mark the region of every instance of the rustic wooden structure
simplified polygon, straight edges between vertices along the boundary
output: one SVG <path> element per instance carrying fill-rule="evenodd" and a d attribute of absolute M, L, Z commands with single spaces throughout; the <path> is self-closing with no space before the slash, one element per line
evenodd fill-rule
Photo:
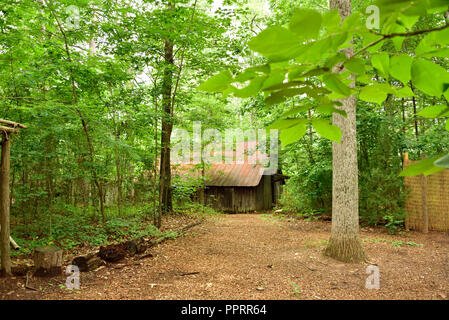
<path fill-rule="evenodd" d="M 0 119 L 1 150 L 0 175 L 0 223 L 1 227 L 0 236 L 1 260 L 1 273 L 5 275 L 11 275 L 10 246 L 11 237 L 10 236 L 10 195 L 9 184 L 10 162 L 10 140 L 11 134 L 18 134 L 18 128 L 26 129 L 27 127 L 21 124 L 6 120 Z"/>
<path fill-rule="evenodd" d="M 423 175 L 408 177 L 404 177 L 404 181 L 405 187 L 409 194 L 408 194 L 405 205 L 405 211 L 406 215 L 405 224 L 406 228 L 420 231 L 424 233 L 431 231 L 449 231 L 449 170 L 445 170 L 425 177 Z M 409 160 L 407 152 L 404 156 L 404 169 L 408 166 L 417 162 Z"/>
<path fill-rule="evenodd" d="M 215 209 L 230 213 L 239 213 L 271 210 L 274 204 L 278 203 L 284 181 L 287 177 L 283 175 L 279 172 L 272 175 L 268 174 L 264 174 L 263 165 L 254 165 L 246 163 L 228 165 L 224 164 L 214 165 L 208 170 L 209 176 L 205 183 L 205 198 L 206 204 L 210 205 Z"/>
<path fill-rule="evenodd" d="M 33 257 L 35 268 L 35 275 L 40 276 L 50 276 L 57 275 L 61 274 L 63 261 L 62 256 L 63 250 L 58 247 L 54 246 L 43 246 L 35 248 Z"/>
<path fill-rule="evenodd" d="M 238 141 L 232 150 L 223 150 L 222 145 L 217 143 L 210 155 L 221 155 L 223 161 L 206 165 L 195 165 L 191 163 L 180 162 L 172 164 L 172 175 L 186 181 L 198 179 L 204 187 L 193 196 L 193 200 L 210 206 L 219 211 L 231 213 L 258 212 L 272 209 L 279 200 L 285 180 L 290 177 L 282 174 L 280 170 L 274 172 L 265 168 L 265 164 L 270 163 L 272 160 L 265 151 L 267 147 L 258 141 Z M 204 159 L 204 155 L 193 153 L 193 159 Z"/>
<path fill-rule="evenodd" d="M 264 169 L 264 165 L 245 163 L 239 164 L 213 164 L 207 167 L 204 172 L 205 182 L 204 181 L 205 188 L 200 190 L 194 195 L 193 200 L 203 203 L 212 207 L 217 210 L 229 213 L 260 212 L 261 211 L 270 210 L 278 201 L 282 191 L 282 187 L 288 177 L 279 171 L 274 174 L 267 173 Z M 177 166 L 172 175 L 180 175 L 202 177 L 201 169 L 195 170 L 192 165 Z"/>

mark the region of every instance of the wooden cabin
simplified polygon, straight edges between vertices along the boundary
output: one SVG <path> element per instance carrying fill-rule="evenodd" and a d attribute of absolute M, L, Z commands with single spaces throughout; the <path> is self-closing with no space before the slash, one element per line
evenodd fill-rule
<path fill-rule="evenodd" d="M 211 166 L 208 171 L 209 176 L 205 183 L 205 197 L 206 203 L 217 210 L 232 213 L 257 212 L 271 210 L 274 205 L 278 203 L 281 192 L 287 176 L 283 175 L 279 172 L 272 175 L 264 174 L 263 165 L 256 165 L 246 163 L 242 164 L 216 164 Z"/>
<path fill-rule="evenodd" d="M 264 169 L 264 165 L 269 159 L 265 153 L 259 151 L 257 142 L 253 141 L 237 142 L 235 150 L 229 151 L 221 151 L 224 157 L 228 156 L 236 159 L 237 154 L 244 155 L 240 162 L 234 161 L 230 164 L 226 163 L 215 163 L 204 167 L 204 172 L 197 166 L 190 164 L 181 163 L 172 165 L 172 175 L 179 176 L 185 181 L 192 179 L 201 179 L 204 174 L 204 190 L 199 190 L 193 197 L 193 201 L 203 202 L 217 210 L 232 213 L 258 212 L 272 209 L 273 206 L 278 203 L 282 190 L 282 186 L 289 177 L 282 174 L 279 170 L 274 174 Z M 217 146 L 217 150 L 220 150 L 221 146 Z"/>
<path fill-rule="evenodd" d="M 230 213 L 258 212 L 272 209 L 274 205 L 278 203 L 282 191 L 282 187 L 288 177 L 284 175 L 279 171 L 275 174 L 267 174 L 264 170 L 264 166 L 259 164 L 250 164 L 246 162 L 242 164 L 211 164 L 205 171 L 205 177 L 204 200 L 203 199 L 203 190 L 199 190 L 193 197 L 194 201 L 203 202 L 218 211 Z M 189 165 L 177 166 L 173 169 L 173 174 L 199 178 L 201 177 L 201 170 Z"/>

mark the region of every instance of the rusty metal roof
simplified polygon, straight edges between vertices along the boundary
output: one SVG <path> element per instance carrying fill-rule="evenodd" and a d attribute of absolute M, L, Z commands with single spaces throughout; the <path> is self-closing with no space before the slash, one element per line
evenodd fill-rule
<path fill-rule="evenodd" d="M 228 152 L 222 151 L 223 156 L 236 157 L 236 154 L 245 155 L 239 160 L 243 160 L 243 164 L 235 159 L 232 164 L 220 163 L 216 163 L 206 166 L 205 178 L 206 178 L 205 186 L 240 187 L 254 187 L 259 184 L 264 172 L 264 166 L 263 161 L 268 159 L 267 155 L 260 153 L 257 149 L 257 143 L 252 141 L 237 144 L 236 150 Z M 201 170 L 199 167 L 189 163 L 172 164 L 172 174 L 180 176 L 184 180 L 191 178 L 201 178 Z"/>
<path fill-rule="evenodd" d="M 206 174 L 207 179 L 205 184 L 208 186 L 242 187 L 253 187 L 258 185 L 260 181 L 263 174 L 264 169 L 264 165 L 258 164 L 254 164 L 244 163 L 242 164 L 212 164 Z"/>
<path fill-rule="evenodd" d="M 254 187 L 258 185 L 262 177 L 264 169 L 264 165 L 260 164 L 250 164 L 246 162 L 242 164 L 212 164 L 206 167 L 205 178 L 206 178 L 205 185 L 208 186 L 237 187 Z M 183 178 L 199 178 L 201 177 L 201 169 L 189 164 L 180 164 L 172 166 L 172 174 L 177 175 Z"/>

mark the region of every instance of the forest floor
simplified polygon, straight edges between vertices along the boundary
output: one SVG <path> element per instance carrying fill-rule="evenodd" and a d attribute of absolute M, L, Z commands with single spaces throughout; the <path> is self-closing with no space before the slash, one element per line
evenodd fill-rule
<path fill-rule="evenodd" d="M 96 271 L 81 274 L 81 289 L 74 291 L 64 288 L 65 277 L 41 280 L 33 278 L 31 282 L 39 290 L 35 291 L 25 289 L 25 278 L 0 279 L 0 299 L 306 299 L 449 299 L 449 237 L 443 232 L 431 232 L 427 234 L 408 232 L 398 235 L 389 235 L 384 229 L 362 228 L 361 232 L 362 244 L 369 257 L 369 262 L 360 264 L 344 264 L 324 256 L 323 252 L 330 234 L 330 222 L 314 220 L 310 221 L 266 214 L 235 214 L 209 217 L 201 224 L 189 230 L 185 236 L 165 242 L 151 249 L 153 256 L 135 263 L 120 263 L 101 268 Z M 380 289 L 365 289 L 367 265 L 378 265 L 380 273 Z"/>

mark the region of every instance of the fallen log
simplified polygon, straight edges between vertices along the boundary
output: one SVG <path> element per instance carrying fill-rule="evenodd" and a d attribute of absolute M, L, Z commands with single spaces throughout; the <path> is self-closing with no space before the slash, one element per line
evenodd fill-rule
<path fill-rule="evenodd" d="M 114 244 L 103 247 L 104 246 L 100 247 L 99 253 L 98 254 L 100 258 L 108 262 L 117 262 L 125 258 L 127 252 L 124 243 L 119 243 L 121 244 Z"/>
<path fill-rule="evenodd" d="M 147 245 L 144 239 L 143 238 L 140 238 L 136 239 L 127 241 L 124 243 L 126 248 L 127 253 L 131 256 L 135 256 L 134 255 L 143 253 L 147 249 Z"/>
<path fill-rule="evenodd" d="M 98 256 L 98 252 L 94 252 L 83 256 L 79 256 L 73 259 L 72 261 L 72 265 L 74 265 L 78 267 L 80 272 L 87 272 L 95 270 L 101 266 L 105 265 L 104 261 Z"/>
<path fill-rule="evenodd" d="M 138 260 L 144 259 L 149 257 L 153 257 L 152 253 L 145 254 L 147 249 L 167 240 L 175 238 L 184 234 L 189 229 L 202 223 L 203 222 L 197 222 L 182 228 L 178 231 L 174 233 L 167 234 L 152 240 L 145 240 L 144 238 L 140 238 L 126 241 L 122 243 L 105 246 L 100 247 L 99 251 L 90 253 L 85 255 L 74 258 L 72 262 L 73 265 L 77 265 L 81 272 L 93 271 L 104 264 L 102 260 L 109 262 L 117 262 L 123 259 L 127 256 L 134 256 L 138 254 L 143 254 L 145 255 L 134 258 Z"/>

